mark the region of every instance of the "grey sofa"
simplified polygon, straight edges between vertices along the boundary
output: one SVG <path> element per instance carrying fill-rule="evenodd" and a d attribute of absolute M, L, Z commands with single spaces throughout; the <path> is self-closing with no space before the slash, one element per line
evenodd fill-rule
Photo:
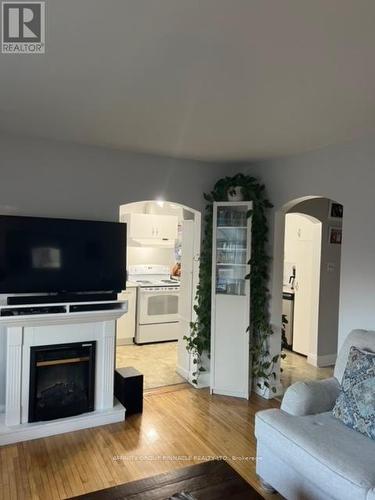
<path fill-rule="evenodd" d="M 350 348 L 354 346 L 375 352 L 375 331 L 354 330 L 350 333 L 339 352 L 334 372 L 334 377 L 323 381 L 299 382 L 288 388 L 284 396 L 280 410 L 274 409 L 258 412 L 256 416 L 255 433 L 257 440 L 257 472 L 264 484 L 275 489 L 288 500 L 332 499 L 343 500 L 375 500 L 375 441 L 347 427 L 332 416 L 331 412 L 340 389 L 340 384 L 346 365 Z"/>

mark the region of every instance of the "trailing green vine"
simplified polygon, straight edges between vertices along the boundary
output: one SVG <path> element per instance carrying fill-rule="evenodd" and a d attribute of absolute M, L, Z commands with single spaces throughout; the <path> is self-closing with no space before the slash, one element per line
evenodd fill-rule
<path fill-rule="evenodd" d="M 199 281 L 194 309 L 196 314 L 196 321 L 191 323 L 191 335 L 183 337 L 187 343 L 187 350 L 193 354 L 193 358 L 196 368 L 193 374 L 193 383 L 197 385 L 199 374 L 206 369 L 202 365 L 202 355 L 210 352 L 211 324 L 211 289 L 212 255 L 213 213 L 213 202 L 227 201 L 229 193 L 237 186 L 241 187 L 244 201 L 253 201 L 253 209 L 246 214 L 252 218 L 252 243 L 250 265 L 250 272 L 245 278 L 250 279 L 251 299 L 251 306 L 250 324 L 247 331 L 250 335 L 250 354 L 252 358 L 252 375 L 261 390 L 267 388 L 276 392 L 273 382 L 276 378 L 275 366 L 279 359 L 280 355 L 276 355 L 270 358 L 269 339 L 273 332 L 269 319 L 269 293 L 268 286 L 270 258 L 266 249 L 268 238 L 268 225 L 266 213 L 272 206 L 265 194 L 265 186 L 259 183 L 256 178 L 242 174 L 220 179 L 209 194 L 203 194 L 207 203 L 205 208 L 203 241 L 201 251 Z"/>

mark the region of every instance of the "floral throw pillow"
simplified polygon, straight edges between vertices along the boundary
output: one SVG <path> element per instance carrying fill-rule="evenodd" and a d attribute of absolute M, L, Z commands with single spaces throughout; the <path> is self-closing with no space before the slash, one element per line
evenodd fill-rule
<path fill-rule="evenodd" d="M 336 401 L 333 411 L 333 415 L 349 427 L 362 433 L 375 440 L 375 353 L 364 351 L 355 347 L 351 347 L 347 364 L 342 380 L 340 393 Z"/>

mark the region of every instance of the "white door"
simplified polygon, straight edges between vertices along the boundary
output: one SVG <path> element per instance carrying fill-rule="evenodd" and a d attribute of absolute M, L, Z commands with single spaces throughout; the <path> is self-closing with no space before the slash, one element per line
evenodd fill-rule
<path fill-rule="evenodd" d="M 294 285 L 295 294 L 294 299 L 293 342 L 293 351 L 307 356 L 313 352 L 314 348 L 314 342 L 317 337 L 317 324 L 316 317 L 319 300 L 320 250 L 321 241 L 319 237 L 321 225 L 319 221 L 313 222 L 310 218 L 303 215 L 291 213 L 286 215 L 284 256 L 285 261 L 294 263 L 296 267 L 296 277 Z M 317 252 L 319 252 L 318 258 L 317 260 Z"/>
<path fill-rule="evenodd" d="M 194 378 L 192 374 L 196 367 L 192 362 L 192 357 L 186 349 L 186 342 L 182 337 L 191 335 L 190 323 L 197 318 L 193 309 L 199 278 L 200 233 L 200 214 L 195 213 L 195 220 L 184 220 L 182 223 L 182 247 L 181 270 L 180 293 L 179 311 L 180 323 L 180 332 L 178 340 L 177 357 L 177 365 L 176 370 L 181 376 L 190 381 Z M 200 378 L 200 386 L 208 385 L 204 379 L 203 373 Z"/>
<path fill-rule="evenodd" d="M 310 341 L 312 333 L 311 330 L 311 316 L 312 286 L 313 258 L 312 240 L 307 241 L 301 241 L 296 243 L 296 251 L 297 255 L 296 262 L 295 299 L 294 310 L 294 324 L 293 351 L 307 356 L 309 352 Z"/>
<path fill-rule="evenodd" d="M 181 276 L 180 285 L 180 301 L 179 306 L 180 328 L 180 332 L 177 349 L 177 364 L 176 369 L 179 374 L 189 380 L 190 366 L 190 355 L 186 348 L 186 342 L 182 337 L 190 335 L 190 324 L 192 320 L 193 306 L 193 282 L 194 260 L 194 221 L 187 220 L 182 222 Z"/>

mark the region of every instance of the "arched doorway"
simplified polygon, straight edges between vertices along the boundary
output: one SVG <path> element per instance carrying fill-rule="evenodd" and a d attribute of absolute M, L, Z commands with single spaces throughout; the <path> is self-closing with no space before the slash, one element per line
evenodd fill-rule
<path fill-rule="evenodd" d="M 281 364 L 284 369 L 281 379 L 283 387 L 279 386 L 280 392 L 293 382 L 300 380 L 323 378 L 330 375 L 337 353 L 341 245 L 343 214 L 343 208 L 340 203 L 321 196 L 311 196 L 289 201 L 276 216 L 275 235 L 275 247 L 273 271 L 273 291 L 275 299 L 273 305 L 273 318 L 277 313 L 281 319 L 286 308 L 285 293 L 291 293 L 295 308 L 288 325 L 282 324 L 281 329 L 284 333 L 292 327 L 293 332 L 288 331 L 289 336 L 287 357 Z M 287 240 L 294 239 L 291 254 L 287 255 Z M 288 218 L 295 221 L 288 230 Z M 293 259 L 299 259 L 298 267 Z M 291 283 L 295 285 L 291 291 L 290 287 Z M 280 336 L 277 341 L 282 341 Z"/>
<path fill-rule="evenodd" d="M 117 366 L 134 365 L 144 374 L 145 388 L 149 389 L 192 380 L 193 363 L 186 349 L 186 342 L 182 337 L 190 335 L 190 323 L 195 320 L 193 307 L 199 275 L 200 235 L 201 231 L 201 215 L 199 211 L 180 204 L 159 199 L 135 202 L 121 205 L 119 210 L 120 220 L 128 223 L 128 244 L 127 267 L 129 274 L 136 272 L 167 273 L 159 288 L 154 279 L 157 276 L 151 274 L 149 278 L 153 285 L 144 286 L 131 276 L 132 285 L 138 285 L 127 291 L 135 299 L 134 311 L 130 313 L 134 320 L 134 335 L 128 334 L 124 346 L 118 347 Z M 124 343 L 123 337 L 124 325 L 118 325 L 118 344 Z M 169 274 L 173 275 L 174 284 L 168 284 Z M 127 322 L 130 316 L 120 321 Z M 155 306 L 157 310 L 151 311 Z"/>

